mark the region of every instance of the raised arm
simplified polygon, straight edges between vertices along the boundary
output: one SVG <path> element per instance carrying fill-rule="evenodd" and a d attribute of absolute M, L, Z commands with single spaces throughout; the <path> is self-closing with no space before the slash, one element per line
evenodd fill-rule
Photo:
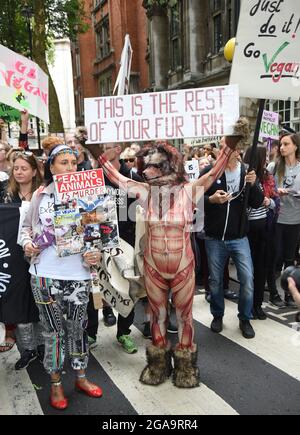
<path fill-rule="evenodd" d="M 27 150 L 29 149 L 28 142 L 28 127 L 29 119 L 30 115 L 29 115 L 28 111 L 24 110 L 25 111 L 21 111 L 21 125 L 19 139 L 19 147 L 24 148 L 22 149 Z"/>
<path fill-rule="evenodd" d="M 128 178 L 120 174 L 112 164 L 102 155 L 98 157 L 98 161 L 101 168 L 102 167 L 105 174 L 111 182 L 118 187 L 126 192 L 129 197 L 133 198 L 137 198 L 144 202 L 146 201 L 148 196 L 149 190 L 149 186 L 145 183 L 138 182 Z"/>
<path fill-rule="evenodd" d="M 5 127 L 5 122 L 4 120 L 0 118 L 0 140 L 5 141 L 3 142 L 7 142 L 7 137 Z"/>

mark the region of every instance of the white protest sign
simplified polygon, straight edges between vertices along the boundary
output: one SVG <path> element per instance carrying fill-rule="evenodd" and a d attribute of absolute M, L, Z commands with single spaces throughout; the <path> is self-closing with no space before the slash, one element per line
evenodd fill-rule
<path fill-rule="evenodd" d="M 260 128 L 260 134 L 259 138 L 261 142 L 265 139 L 271 139 L 278 140 L 279 138 L 279 114 L 275 112 L 265 111 L 264 111 Z"/>
<path fill-rule="evenodd" d="M 200 171 L 199 164 L 198 160 L 191 160 L 185 162 L 185 170 L 191 182 L 196 180 L 198 179 L 200 175 Z"/>
<path fill-rule="evenodd" d="M 4 46 L 0 45 L 0 102 L 8 105 L 16 109 L 21 110 L 27 109 L 30 114 L 38 117 L 49 124 L 49 111 L 48 106 L 49 102 L 48 77 L 37 64 L 25 57 L 18 54 Z"/>
<path fill-rule="evenodd" d="M 285 100 L 289 98 L 296 101 L 300 99 L 300 0 L 278 0 L 274 1 L 258 0 L 242 0 L 240 18 L 237 32 L 235 52 L 231 74 L 230 83 L 239 85 L 241 97 L 259 98 L 263 99 L 267 98 Z"/>
<path fill-rule="evenodd" d="M 212 137 L 193 138 L 189 138 L 185 139 L 185 144 L 186 144 L 192 147 L 202 146 L 206 144 L 212 144 L 210 143 L 218 144 L 220 141 L 222 137 L 223 136 L 210 136 Z"/>
<path fill-rule="evenodd" d="M 146 141 L 165 139 L 179 139 L 208 136 L 221 136 L 233 133 L 233 127 L 239 116 L 239 101 L 238 86 L 221 86 L 217 87 L 192 89 L 111 97 L 101 97 L 85 99 L 85 122 L 88 132 L 88 144 L 99 143 Z"/>

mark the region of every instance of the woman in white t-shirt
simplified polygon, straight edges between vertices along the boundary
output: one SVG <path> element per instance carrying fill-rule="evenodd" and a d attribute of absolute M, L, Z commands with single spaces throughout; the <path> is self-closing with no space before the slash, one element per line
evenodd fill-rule
<path fill-rule="evenodd" d="M 285 268 L 295 264 L 296 256 L 296 251 L 300 237 L 300 144 L 300 137 L 296 134 L 285 134 L 280 139 L 280 156 L 278 162 L 275 166 L 274 171 L 275 178 L 277 182 L 280 199 L 280 210 L 278 220 L 276 233 L 277 249 L 277 253 L 283 263 Z M 297 308 L 290 294 L 286 291 L 285 296 L 285 301 L 286 305 L 292 308 Z"/>
<path fill-rule="evenodd" d="M 96 265 L 100 262 L 101 251 L 87 252 L 83 255 L 77 254 L 66 257 L 58 258 L 56 251 L 54 232 L 54 209 L 59 203 L 54 190 L 53 175 L 75 172 L 77 168 L 77 160 L 75 152 L 65 145 L 59 145 L 52 150 L 45 167 L 45 185 L 34 193 L 30 207 L 22 228 L 22 243 L 26 256 L 31 258 L 30 272 L 32 276 L 32 287 L 34 298 L 39 310 L 45 341 L 45 350 L 44 367 L 51 377 L 51 389 L 50 404 L 57 409 L 64 409 L 68 407 L 68 402 L 64 395 L 61 382 L 61 374 L 63 367 L 67 344 L 67 352 L 70 357 L 72 367 L 76 374 L 75 388 L 93 397 L 102 397 L 102 392 L 101 388 L 87 380 L 85 373 L 88 362 L 88 342 L 85 330 L 87 325 L 87 307 L 89 299 L 90 283 L 90 273 L 89 266 Z"/>

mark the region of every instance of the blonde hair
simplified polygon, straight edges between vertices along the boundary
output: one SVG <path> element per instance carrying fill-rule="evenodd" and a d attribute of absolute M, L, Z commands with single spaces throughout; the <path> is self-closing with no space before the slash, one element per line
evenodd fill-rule
<path fill-rule="evenodd" d="M 7 153 L 12 149 L 11 147 L 6 141 L 0 140 L 0 145 L 1 145 L 5 148 L 5 152 Z"/>
<path fill-rule="evenodd" d="M 131 159 L 136 158 L 136 154 L 135 151 L 130 148 L 126 148 L 123 152 L 121 156 L 121 159 Z"/>
<path fill-rule="evenodd" d="M 136 143 L 132 143 L 130 147 L 132 151 L 133 150 L 136 154 L 139 153 L 141 151 L 141 147 L 140 145 Z"/>
<path fill-rule="evenodd" d="M 40 171 L 38 162 L 33 153 L 29 152 L 27 153 L 23 151 L 17 151 L 13 157 L 13 165 L 16 160 L 21 159 L 28 163 L 31 167 L 33 171 L 36 171 L 36 175 L 32 178 L 32 182 L 31 193 L 32 193 L 40 187 L 42 183 L 43 179 L 42 175 Z M 20 186 L 17 182 L 14 177 L 13 171 L 13 167 L 12 165 L 12 170 L 9 179 L 7 191 L 10 195 L 15 196 L 19 194 L 20 190 Z"/>

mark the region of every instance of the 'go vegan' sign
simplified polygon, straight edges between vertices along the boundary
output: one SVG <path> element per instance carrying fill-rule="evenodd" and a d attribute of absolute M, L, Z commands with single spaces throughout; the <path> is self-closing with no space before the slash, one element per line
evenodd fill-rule
<path fill-rule="evenodd" d="M 274 112 L 266 111 L 264 111 L 260 128 L 260 140 L 262 141 L 265 139 L 269 139 L 278 140 L 279 138 L 279 114 Z"/>
<path fill-rule="evenodd" d="M 0 102 L 5 104 L 20 111 L 26 109 L 30 114 L 38 117 L 49 124 L 49 108 L 48 77 L 37 64 L 0 44 Z"/>
<path fill-rule="evenodd" d="M 298 100 L 300 96 L 300 0 L 244 0 L 242 4 L 237 35 L 237 44 L 232 68 L 230 84 L 239 84 L 241 97 L 259 98 L 286 99 Z"/>

